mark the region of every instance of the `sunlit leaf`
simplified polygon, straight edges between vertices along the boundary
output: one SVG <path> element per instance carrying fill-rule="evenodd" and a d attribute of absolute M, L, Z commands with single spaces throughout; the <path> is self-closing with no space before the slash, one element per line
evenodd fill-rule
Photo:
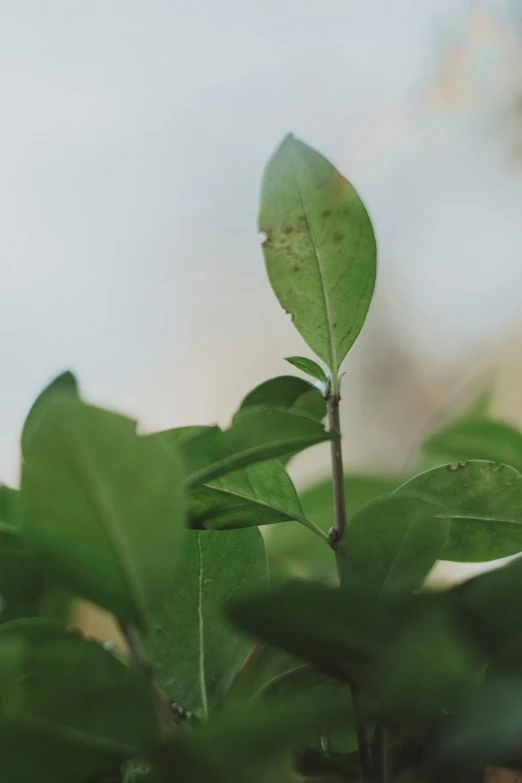
<path fill-rule="evenodd" d="M 150 630 L 144 639 L 146 650 L 155 670 L 157 681 L 173 701 L 193 713 L 203 716 L 221 703 L 250 648 L 251 642 L 231 628 L 223 613 L 223 608 L 231 597 L 241 597 L 253 590 L 267 588 L 267 566 L 263 540 L 259 530 L 252 528 L 238 531 L 187 531 L 178 569 L 173 571 L 168 586 L 151 608 Z"/>
<path fill-rule="evenodd" d="M 42 559 L 47 570 L 61 580 L 72 592 L 95 602 L 115 613 L 122 621 L 145 626 L 147 605 L 163 592 L 175 566 L 183 530 L 182 470 L 173 453 L 159 440 L 137 437 L 135 422 L 113 413 L 85 405 L 77 400 L 61 399 L 52 402 L 41 412 L 39 420 L 27 441 L 22 477 L 22 497 L 24 528 L 31 546 Z"/>
<path fill-rule="evenodd" d="M 277 150 L 267 166 L 263 182 L 259 229 L 266 234 L 263 249 L 270 282 L 282 306 L 291 316 L 296 327 L 311 348 L 328 366 L 335 377 L 343 359 L 360 332 L 372 298 L 376 272 L 376 244 L 370 219 L 356 191 L 323 156 L 289 134 Z"/>

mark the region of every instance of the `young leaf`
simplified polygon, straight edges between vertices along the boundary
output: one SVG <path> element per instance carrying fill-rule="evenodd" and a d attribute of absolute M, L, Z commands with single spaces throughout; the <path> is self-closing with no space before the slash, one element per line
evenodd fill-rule
<path fill-rule="evenodd" d="M 519 474 L 512 468 L 483 461 L 471 461 L 457 465 L 447 465 L 435 468 L 412 478 L 396 491 L 393 495 L 415 494 L 442 506 L 450 520 L 449 534 L 445 545 L 440 554 L 440 559 L 465 562 L 482 562 L 502 558 L 522 551 L 522 481 Z"/>
<path fill-rule="evenodd" d="M 305 357 L 294 356 L 290 357 L 286 357 L 286 362 L 287 361 L 294 366 L 315 379 L 320 382 L 325 390 L 327 389 L 329 383 L 328 378 L 323 370 L 316 362 Z"/>
<path fill-rule="evenodd" d="M 222 608 L 232 595 L 239 597 L 254 589 L 267 589 L 267 566 L 263 540 L 259 530 L 253 529 L 221 532 L 207 531 L 187 531 L 179 568 L 172 573 L 168 587 L 152 607 L 150 629 L 144 640 L 145 647 L 157 673 L 157 682 L 173 700 L 197 715 L 205 715 L 221 703 L 251 646 L 249 640 L 233 631 L 222 614 Z"/>
<path fill-rule="evenodd" d="M 115 768 L 129 757 L 139 755 L 141 749 L 155 741 L 159 734 L 151 685 L 144 674 L 136 668 L 123 665 L 111 653 L 50 621 L 26 620 L 3 625 L 0 629 L 0 698 L 2 706 L 0 741 L 3 778 L 11 783 L 68 783 L 87 780 Z"/>
<path fill-rule="evenodd" d="M 26 447 L 32 431 L 38 424 L 39 418 L 46 409 L 51 401 L 66 398 L 79 399 L 79 394 L 77 380 L 71 372 L 67 371 L 57 377 L 42 391 L 33 404 L 27 416 L 23 427 L 21 439 L 22 453 L 25 456 Z"/>
<path fill-rule="evenodd" d="M 353 593 L 383 593 L 411 592 L 421 584 L 437 560 L 447 538 L 449 523 L 440 506 L 419 498 L 398 495 L 374 500 L 361 508 L 353 516 L 342 540 L 342 556 L 338 558 L 342 586 Z"/>
<path fill-rule="evenodd" d="M 275 460 L 269 460 L 233 472 L 207 483 L 192 492 L 189 498 L 189 526 L 196 529 L 229 529 L 267 525 L 289 520 L 296 520 L 301 524 L 323 535 L 304 515 L 294 486 L 284 467 Z"/>
<path fill-rule="evenodd" d="M 258 406 L 239 411 L 234 418 L 232 425 L 228 430 L 222 431 L 215 427 L 189 433 L 177 440 L 176 445 L 180 450 L 186 466 L 187 473 L 186 484 L 189 488 L 194 488 L 240 468 L 287 454 L 300 451 L 310 446 L 334 438 L 333 434 L 326 432 L 321 424 L 308 416 L 286 408 Z"/>
<path fill-rule="evenodd" d="M 371 223 L 365 208 L 353 186 L 320 154 L 289 134 L 282 143 L 267 166 L 263 182 L 259 229 L 266 234 L 263 250 L 270 283 L 282 307 L 290 313 L 296 327 L 311 348 L 329 367 L 336 381 L 341 362 L 360 332 L 372 298 L 376 272 L 376 245 Z"/>
<path fill-rule="evenodd" d="M 307 414 L 318 421 L 322 421 L 326 416 L 326 403 L 322 394 L 314 385 L 303 379 L 293 376 L 280 376 L 262 383 L 250 392 L 241 403 L 240 410 L 263 405 L 284 407 Z"/>
<path fill-rule="evenodd" d="M 147 605 L 163 592 L 177 560 L 179 546 L 184 530 L 182 471 L 174 456 L 159 439 L 137 437 L 134 422 L 116 414 L 85 405 L 78 400 L 60 399 L 51 403 L 41 410 L 39 422 L 28 438 L 22 476 L 22 499 L 24 526 L 30 544 L 42 559 L 46 568 L 74 592 L 112 611 L 124 622 L 145 626 Z"/>
<path fill-rule="evenodd" d="M 426 452 L 442 455 L 447 459 L 462 462 L 466 460 L 489 460 L 502 464 L 508 465 L 518 470 L 522 470 L 522 434 L 508 425 L 501 422 L 484 419 L 465 419 L 433 435 L 424 443 L 423 447 Z"/>

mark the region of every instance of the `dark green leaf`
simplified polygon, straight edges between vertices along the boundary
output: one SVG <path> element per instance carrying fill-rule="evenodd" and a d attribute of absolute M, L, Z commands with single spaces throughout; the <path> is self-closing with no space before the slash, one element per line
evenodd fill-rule
<path fill-rule="evenodd" d="M 319 751 L 321 747 L 321 736 L 327 738 L 330 752 L 348 754 L 354 752 L 357 748 L 357 740 L 352 717 L 352 700 L 350 690 L 348 686 L 324 674 L 309 664 L 301 664 L 275 678 L 271 682 L 267 683 L 262 693 L 265 698 L 277 698 L 283 701 L 293 697 L 302 692 L 315 693 L 318 703 L 331 703 L 341 715 L 344 711 L 349 717 L 348 725 L 342 723 L 331 727 L 330 731 L 319 731 L 316 737 L 310 738 L 308 747 Z"/>
<path fill-rule="evenodd" d="M 240 468 L 287 454 L 298 452 L 312 445 L 331 439 L 333 435 L 326 432 L 321 424 L 307 415 L 288 409 L 276 406 L 272 407 L 259 406 L 240 410 L 235 416 L 232 425 L 228 430 L 222 431 L 216 427 L 190 433 L 178 439 L 176 445 L 180 450 L 186 466 L 187 476 L 186 483 L 189 488 L 194 488 Z"/>
<path fill-rule="evenodd" d="M 266 525 L 291 520 L 296 520 L 306 527 L 314 529 L 314 525 L 306 518 L 302 509 L 294 486 L 284 467 L 275 460 L 269 460 L 233 472 L 205 484 L 191 493 L 189 504 L 189 522 L 191 527 L 198 529 L 227 529 Z"/>
<path fill-rule="evenodd" d="M 179 568 L 172 573 L 168 587 L 151 609 L 150 631 L 144 639 L 146 650 L 156 670 L 158 683 L 169 695 L 171 699 L 193 713 L 204 715 L 221 703 L 251 646 L 249 640 L 233 631 L 223 614 L 223 608 L 231 596 L 240 597 L 254 589 L 267 588 L 267 566 L 263 540 L 259 530 L 252 528 L 247 530 L 218 532 L 210 531 L 187 531 Z"/>
<path fill-rule="evenodd" d="M 263 405 L 284 407 L 307 414 L 318 421 L 322 421 L 326 415 L 326 403 L 322 394 L 315 386 L 308 381 L 294 376 L 280 376 L 262 383 L 250 392 L 241 403 L 240 410 Z"/>
<path fill-rule="evenodd" d="M 411 479 L 398 489 L 395 494 L 416 494 L 432 502 L 439 503 L 445 510 L 450 519 L 450 528 L 447 541 L 439 558 L 446 560 L 468 562 L 482 562 L 497 559 L 517 553 L 522 550 L 522 482 L 518 473 L 510 467 L 483 461 L 471 461 L 457 465 L 447 465 L 430 470 Z"/>
<path fill-rule="evenodd" d="M 522 677 L 505 677 L 492 680 L 479 690 L 472 694 L 460 708 L 454 720 L 450 721 L 448 727 L 433 749 L 432 762 L 449 767 L 465 767 L 469 770 L 480 769 L 487 765 L 520 768 L 522 764 L 522 751 L 520 741 L 522 734 Z"/>
<path fill-rule="evenodd" d="M 0 524 L 5 524 L 11 526 L 19 526 L 21 521 L 20 516 L 20 493 L 16 490 L 10 488 L 4 485 L 0 485 Z"/>
<path fill-rule="evenodd" d="M 63 398 L 50 403 L 40 414 L 39 421 L 28 438 L 22 477 L 22 497 L 24 528 L 30 544 L 45 563 L 45 569 L 54 574 L 72 591 L 107 608 L 125 622 L 145 626 L 147 605 L 163 592 L 176 562 L 183 526 L 182 469 L 169 449 L 158 439 L 137 437 L 135 422 L 121 416 L 86 405 L 77 400 Z"/>
<path fill-rule="evenodd" d="M 267 166 L 263 183 L 259 230 L 266 233 L 263 249 L 270 282 L 283 308 L 292 315 L 293 322 L 310 347 L 329 367 L 335 380 L 342 361 L 361 330 L 372 298 L 376 272 L 376 244 L 370 219 L 355 189 L 323 156 L 290 135 L 284 140 Z"/>
<path fill-rule="evenodd" d="M 286 357 L 286 361 L 310 376 L 314 378 L 321 383 L 324 390 L 328 389 L 329 384 L 329 380 L 323 369 L 314 361 L 305 357 L 295 356 L 290 357 Z"/>
<path fill-rule="evenodd" d="M 28 414 L 23 427 L 21 439 L 22 453 L 25 456 L 26 449 L 28 441 L 34 428 L 38 426 L 40 416 L 44 413 L 51 401 L 70 398 L 75 399 L 79 399 L 79 394 L 77 382 L 75 377 L 71 372 L 67 371 L 57 377 L 42 391 L 33 404 Z"/>
<path fill-rule="evenodd" d="M 489 460 L 502 464 L 508 465 L 518 470 L 522 470 L 522 434 L 508 425 L 500 422 L 486 419 L 472 419 L 459 422 L 431 436 L 422 447 L 429 453 L 443 454 L 445 458 L 460 462 L 467 460 Z"/>
<path fill-rule="evenodd" d="M 33 617 L 38 615 L 44 587 L 44 578 L 34 555 L 27 546 L 20 529 L 0 526 L 0 591 L 1 601 L 0 622 L 5 622 L 23 617 Z"/>
<path fill-rule="evenodd" d="M 447 538 L 449 523 L 440 506 L 418 498 L 398 495 L 374 500 L 361 508 L 353 515 L 341 543 L 341 555 L 338 559 L 342 586 L 354 593 L 409 592 L 418 587 L 428 574 L 438 558 Z"/>
<path fill-rule="evenodd" d="M 296 656 L 317 666 L 327 673 L 344 681 L 359 680 L 364 674 L 376 651 L 395 629 L 403 610 L 401 606 L 361 595 L 354 598 L 343 590 L 324 587 L 307 583 L 299 583 L 281 588 L 263 596 L 255 596 L 227 604 L 227 613 L 238 626 L 255 637 L 281 648 Z"/>
<path fill-rule="evenodd" d="M 282 675 L 304 665 L 298 658 L 272 646 L 256 643 L 249 653 L 245 662 L 238 673 L 227 695 L 227 700 L 251 698 L 258 695 L 271 683 Z"/>
<path fill-rule="evenodd" d="M 69 783 L 84 781 L 120 764 L 129 757 L 138 755 L 141 748 L 154 741 L 158 734 L 153 695 L 149 682 L 142 672 L 126 666 L 96 644 L 85 640 L 76 633 L 70 633 L 51 621 L 26 620 L 3 625 L 0 630 L 0 748 L 3 778 L 10 783 Z"/>

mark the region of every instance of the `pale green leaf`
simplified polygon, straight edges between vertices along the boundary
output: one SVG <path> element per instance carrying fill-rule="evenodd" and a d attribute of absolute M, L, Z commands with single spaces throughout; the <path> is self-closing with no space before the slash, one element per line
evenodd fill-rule
<path fill-rule="evenodd" d="M 479 418 L 460 421 L 431 436 L 423 445 L 424 450 L 429 453 L 443 455 L 446 460 L 450 459 L 457 462 L 463 462 L 467 460 L 488 460 L 511 466 L 517 470 L 522 470 L 522 433 L 502 422 Z"/>
<path fill-rule="evenodd" d="M 519 474 L 512 468 L 485 461 L 470 461 L 465 463 L 438 467 L 414 477 L 397 490 L 393 495 L 415 494 L 442 506 L 450 521 L 449 535 L 439 559 L 466 562 L 482 562 L 502 558 L 522 551 L 522 481 Z"/>
<path fill-rule="evenodd" d="M 376 246 L 372 225 L 362 202 L 352 185 L 320 154 L 289 134 L 277 150 L 267 166 L 263 182 L 259 229 L 266 234 L 263 249 L 270 282 L 283 308 L 290 313 L 296 327 L 311 348 L 330 368 L 335 382 L 341 362 L 360 332 L 372 298 L 376 272 Z"/>
<path fill-rule="evenodd" d="M 324 371 L 316 362 L 305 357 L 295 356 L 285 358 L 288 362 L 305 373 L 319 381 L 325 391 L 329 385 L 329 380 Z"/>
<path fill-rule="evenodd" d="M 262 405 L 283 407 L 307 414 L 318 421 L 322 421 L 326 416 L 326 403 L 322 394 L 315 386 L 308 381 L 294 376 L 278 376 L 262 383 L 251 391 L 243 400 L 240 407 L 241 410 Z"/>

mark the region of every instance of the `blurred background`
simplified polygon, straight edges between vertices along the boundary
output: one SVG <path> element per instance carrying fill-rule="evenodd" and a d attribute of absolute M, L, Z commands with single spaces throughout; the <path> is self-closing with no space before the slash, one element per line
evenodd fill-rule
<path fill-rule="evenodd" d="M 148 430 L 195 423 L 227 422 L 244 394 L 263 379 L 289 371 L 281 357 L 309 352 L 276 301 L 266 280 L 256 222 L 263 164 L 288 130 L 325 154 L 356 185 L 372 216 L 379 244 L 379 284 L 365 329 L 347 361 L 342 410 L 348 468 L 401 474 L 426 431 L 446 411 L 465 403 L 493 377 L 495 415 L 522 425 L 522 227 L 522 2 L 518 0 L 251 0 L 146 0 L 0 0 L 1 286 L 0 480 L 13 485 L 18 482 L 19 436 L 24 418 L 36 394 L 61 370 L 74 370 L 87 400 L 133 415 Z M 302 486 L 327 472 L 327 451 L 318 448 L 296 460 L 293 473 Z"/>

